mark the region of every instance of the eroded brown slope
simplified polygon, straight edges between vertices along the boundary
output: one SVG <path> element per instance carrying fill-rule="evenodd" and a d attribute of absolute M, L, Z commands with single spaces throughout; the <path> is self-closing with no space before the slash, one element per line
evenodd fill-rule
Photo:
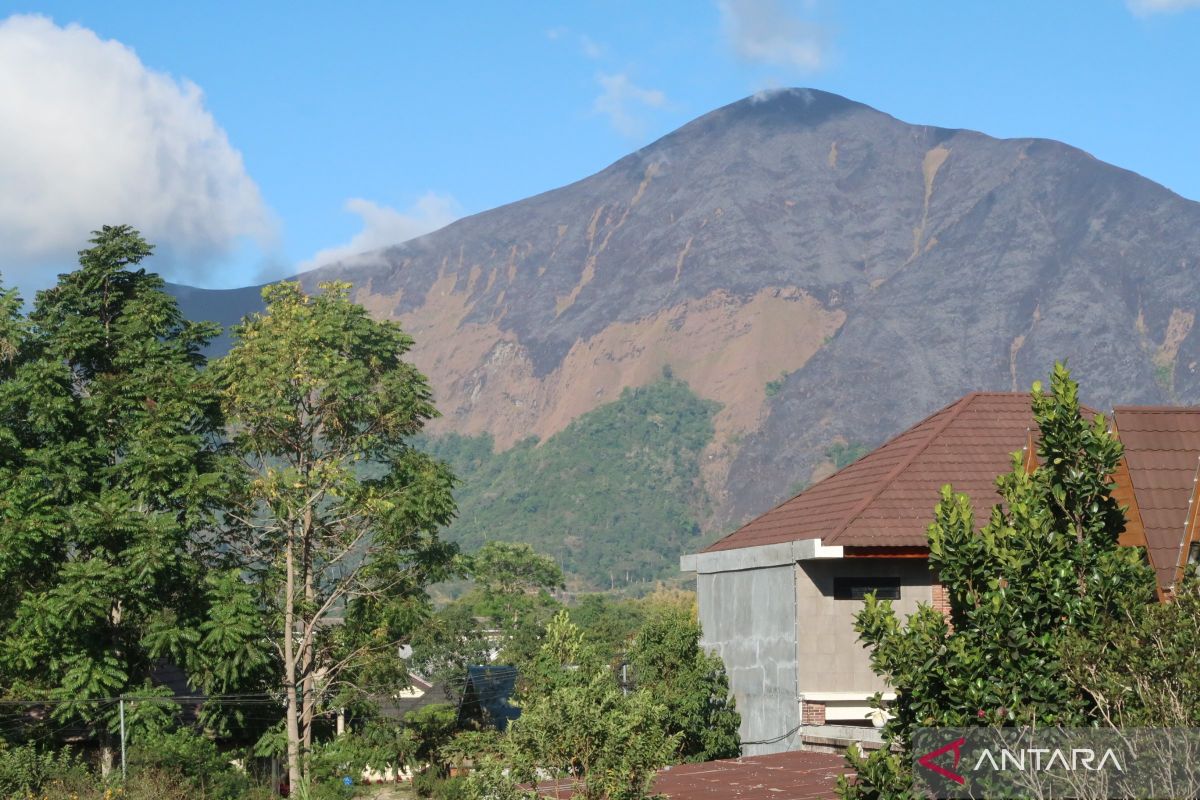
<path fill-rule="evenodd" d="M 579 183 L 460 221 L 427 237 L 302 276 L 309 285 L 334 277 L 355 283 L 359 299 L 380 316 L 400 319 L 417 339 L 416 361 L 433 379 L 445 429 L 493 433 L 500 445 L 561 430 L 571 419 L 670 368 L 703 396 L 723 403 L 717 440 L 705 457 L 708 489 L 719 501 L 716 529 L 764 509 L 826 465 L 833 441 L 873 445 L 969 390 L 1024 388 L 1057 358 L 1070 357 L 1091 403 L 1200 401 L 1200 335 L 1193 324 L 1200 294 L 1200 206 L 1056 141 L 994 139 L 978 133 L 909 125 L 842 97 L 794 89 L 720 108 Z M 788 376 L 774 397 L 764 389 L 783 372 Z"/>

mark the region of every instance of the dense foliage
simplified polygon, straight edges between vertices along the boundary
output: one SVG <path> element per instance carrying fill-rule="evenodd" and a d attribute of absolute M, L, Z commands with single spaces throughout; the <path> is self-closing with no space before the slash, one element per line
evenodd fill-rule
<path fill-rule="evenodd" d="M 913 795 L 908 746 L 913 729 L 922 726 L 1029 725 L 1086 725 L 1095 719 L 1095 704 L 1068 674 L 1060 647 L 1070 634 L 1104 642 L 1112 620 L 1125 620 L 1143 614 L 1153 597 L 1154 578 L 1138 549 L 1118 547 L 1117 538 L 1124 528 L 1124 514 L 1111 495 L 1111 478 L 1122 454 L 1121 446 L 1101 416 L 1089 421 L 1079 410 L 1078 388 L 1062 365 L 1056 365 L 1049 394 L 1034 384 L 1033 413 L 1040 431 L 1037 468 L 1027 472 L 1019 453 L 1014 456 L 1013 470 L 996 481 L 1004 503 L 993 508 L 987 524 L 976 532 L 970 498 L 944 487 L 929 533 L 930 563 L 950 596 L 950 620 L 926 605 L 902 623 L 888 602 L 869 596 L 855 623 L 863 642 L 870 648 L 873 668 L 893 686 L 897 696 L 883 734 L 894 749 L 881 749 L 867 757 L 847 756 L 859 774 L 856 784 L 842 783 L 841 792 L 845 798 L 901 798 Z"/>
<path fill-rule="evenodd" d="M 637 633 L 628 656 L 638 689 L 647 691 L 666 708 L 666 729 L 677 739 L 673 760 L 695 762 L 737 757 L 740 753 L 740 717 L 735 708 L 724 666 L 719 656 L 705 652 L 700 645 L 701 629 L 694 616 L 680 609 L 656 614 Z"/>
<path fill-rule="evenodd" d="M 531 794 L 517 785 L 545 779 L 573 781 L 576 785 L 575 795 L 590 800 L 637 800 L 647 795 L 656 770 L 668 763 L 677 749 L 679 735 L 667 732 L 667 710 L 648 689 L 624 692 L 610 666 L 587 647 L 581 634 L 563 611 L 549 625 L 545 641 L 529 671 L 531 681 L 521 697 L 522 715 L 511 724 L 501 746 L 502 756 L 473 775 L 469 785 L 474 798 L 510 797 Z"/>
<path fill-rule="evenodd" d="M 137 267 L 153 250 L 134 230 L 123 226 L 102 228 L 80 254 L 80 267 L 37 296 L 27 319 L 11 291 L 0 297 L 3 330 L 0 345 L 0 621 L 0 691 L 54 700 L 53 713 L 58 722 L 79 721 L 106 738 L 117 726 L 117 704 L 104 701 L 117 695 L 162 693 L 152 680 L 159 659 L 179 654 L 197 641 L 203 613 L 203 555 L 224 475 L 218 444 L 221 426 L 217 391 L 204 370 L 201 349 L 216 332 L 216 326 L 186 322 L 159 277 Z M 153 728 L 163 720 L 151 704 L 129 722 L 133 728 Z"/>
<path fill-rule="evenodd" d="M 561 587 L 563 577 L 557 562 L 537 553 L 528 544 L 491 541 L 464 562 L 475 578 L 475 587 L 431 617 L 413 634 L 411 666 L 444 690 L 448 699 L 460 700 L 464 674 L 469 666 L 487 664 L 495 658 L 501 664 L 519 665 L 527 662 L 539 648 L 543 629 L 560 605 L 548 592 Z"/>
<path fill-rule="evenodd" d="M 618 400 L 580 416 L 564 429 L 540 444 L 531 439 L 496 453 L 491 436 L 442 436 L 430 442 L 430 452 L 448 462 L 462 482 L 456 492 L 459 514 L 446 535 L 472 551 L 491 539 L 526 542 L 562 561 L 565 570 L 597 589 L 678 576 L 678 555 L 701 546 L 699 521 L 705 509 L 700 483 L 700 453 L 713 437 L 712 417 L 720 406 L 696 396 L 682 381 L 665 377 L 649 386 L 625 390 Z"/>
<path fill-rule="evenodd" d="M 1068 679 L 1093 703 L 1095 720 L 1104 725 L 1129 728 L 1146 727 L 1200 728 L 1200 581 L 1191 576 L 1176 587 L 1172 602 L 1151 604 L 1143 608 L 1133 608 L 1123 616 L 1107 619 L 1096 636 L 1071 632 L 1064 641 L 1062 651 Z"/>
<path fill-rule="evenodd" d="M 421 426 L 436 414 L 425 378 L 403 359 L 412 342 L 394 323 L 373 321 L 339 283 L 310 296 L 290 282 L 265 289 L 266 310 L 242 321 L 229 354 L 210 370 L 201 352 L 217 327 L 184 320 L 159 278 L 137 267 L 152 250 L 130 227 L 104 228 L 81 255 L 80 268 L 40 295 L 27 315 L 15 293 L 0 291 L 0 697 L 18 700 L 0 737 L 0 796 L 35 794 L 48 798 L 232 798 L 270 795 L 255 756 L 287 755 L 287 783 L 298 797 L 350 797 L 349 779 L 368 766 L 417 766 L 424 790 L 441 797 L 465 795 L 469 784 L 450 775 L 451 765 L 501 759 L 513 769 L 480 773 L 517 792 L 513 779 L 553 773 L 580 779 L 585 797 L 640 798 L 660 764 L 737 752 L 737 719 L 719 659 L 701 652 L 693 593 L 659 589 L 639 599 L 587 598 L 573 610 L 586 629 L 573 626 L 564 609 L 562 558 L 588 564 L 637 540 L 626 562 L 604 561 L 603 570 L 626 569 L 629 583 L 670 568 L 678 551 L 695 545 L 699 452 L 711 438 L 714 407 L 669 377 L 577 422 L 540 448 L 525 445 L 486 464 L 478 440 L 450 438 L 439 443 L 492 490 L 507 492 L 520 472 L 518 528 L 537 519 L 546 538 L 566 545 L 551 558 L 524 541 L 500 541 L 491 528 L 470 557 L 438 535 L 454 512 L 452 471 L 419 447 Z M 376 716 L 375 700 L 406 687 L 409 665 L 460 689 L 468 666 L 495 662 L 497 657 L 521 669 L 517 696 L 524 715 L 506 734 L 462 723 L 455 702 L 422 706 L 401 722 Z M 97 776 L 87 761 L 96 742 L 111 759 L 119 717 L 127 734 L 128 772 Z M 426 590 L 432 582 L 471 575 L 468 591 L 436 614 Z M 562 539 L 542 520 L 558 514 L 580 532 Z M 346 711 L 347 735 L 333 736 L 334 714 Z M 182 677 L 190 687 L 186 713 L 177 702 Z M 403 643 L 415 646 L 410 664 L 398 654 Z"/>

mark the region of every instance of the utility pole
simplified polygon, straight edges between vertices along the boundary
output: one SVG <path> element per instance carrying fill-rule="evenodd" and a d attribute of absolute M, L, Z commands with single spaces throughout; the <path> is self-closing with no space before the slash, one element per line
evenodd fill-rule
<path fill-rule="evenodd" d="M 126 741 L 125 722 L 124 699 L 122 696 L 119 700 L 120 734 L 121 761 L 122 779 L 126 780 Z"/>

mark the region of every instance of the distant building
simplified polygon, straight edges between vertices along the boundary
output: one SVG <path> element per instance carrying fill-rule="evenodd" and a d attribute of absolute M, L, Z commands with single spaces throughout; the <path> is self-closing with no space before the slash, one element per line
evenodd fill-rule
<path fill-rule="evenodd" d="M 1010 469 L 1012 452 L 1024 451 L 1027 468 L 1035 467 L 1035 429 L 1028 394 L 975 392 L 947 406 L 865 456 L 766 513 L 697 554 L 681 557 L 681 569 L 696 573 L 699 610 L 705 645 L 723 657 L 741 717 L 744 754 L 755 754 L 879 739 L 867 698 L 880 691 L 888 700 L 888 688 L 871 669 L 867 652 L 857 640 L 852 621 L 869 591 L 890 599 L 901 618 L 925 603 L 948 611 L 946 594 L 929 568 L 926 533 L 941 486 L 948 483 L 971 496 L 979 525 L 999 500 L 994 479 Z M 1117 475 L 1117 499 L 1129 508 L 1122 544 L 1145 547 L 1162 595 L 1169 594 L 1187 559 L 1198 556 L 1195 491 L 1200 451 L 1200 408 L 1124 407 L 1116 409 L 1112 422 L 1127 451 Z"/>
<path fill-rule="evenodd" d="M 512 699 L 515 692 L 518 670 L 512 666 L 489 665 L 468 667 L 468 673 L 459 706 L 458 724 L 460 728 L 472 722 L 501 731 L 506 730 L 509 723 L 520 716 L 520 708 L 513 704 Z"/>
<path fill-rule="evenodd" d="M 372 698 L 381 716 L 391 719 L 400 720 L 416 709 L 433 704 L 447 702 L 447 696 L 443 688 L 414 673 L 409 673 L 409 687 L 391 696 L 377 696 Z"/>

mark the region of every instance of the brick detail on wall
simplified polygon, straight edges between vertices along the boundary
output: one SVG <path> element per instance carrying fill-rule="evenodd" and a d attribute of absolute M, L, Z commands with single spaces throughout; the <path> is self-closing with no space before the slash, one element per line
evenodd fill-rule
<path fill-rule="evenodd" d="M 931 605 L 933 609 L 942 613 L 949 623 L 951 611 L 950 599 L 946 587 L 939 582 L 934 582 L 931 587 Z"/>
<path fill-rule="evenodd" d="M 816 702 L 806 700 L 802 702 L 802 717 L 801 722 L 805 725 L 824 725 L 826 720 L 826 707 L 824 703 Z"/>

